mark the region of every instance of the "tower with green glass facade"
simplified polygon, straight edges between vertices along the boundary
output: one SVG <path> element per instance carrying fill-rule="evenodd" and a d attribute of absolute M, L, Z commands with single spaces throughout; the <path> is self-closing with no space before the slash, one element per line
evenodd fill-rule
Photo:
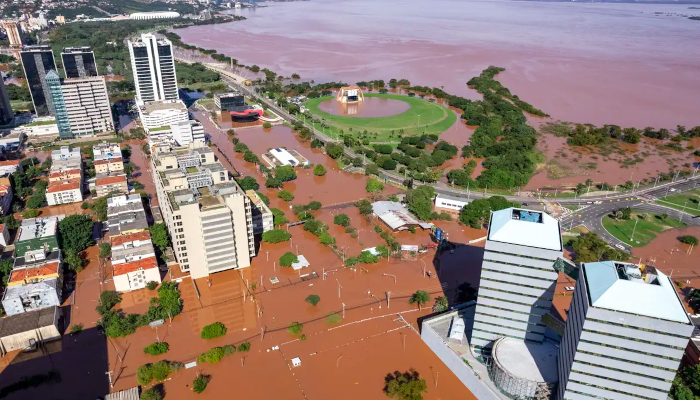
<path fill-rule="evenodd" d="M 46 74 L 46 82 L 49 90 L 50 100 L 55 111 L 55 118 L 59 132 L 60 139 L 70 139 L 74 137 L 72 132 L 68 113 L 66 107 L 60 78 L 56 71 L 52 70 Z"/>

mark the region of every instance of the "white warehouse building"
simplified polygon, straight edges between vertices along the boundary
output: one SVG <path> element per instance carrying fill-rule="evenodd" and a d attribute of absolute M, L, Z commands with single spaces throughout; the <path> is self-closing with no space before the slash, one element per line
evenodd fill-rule
<path fill-rule="evenodd" d="M 556 399 L 586 400 L 596 398 L 627 400 L 649 399 L 666 400 L 682 357 L 694 328 L 670 279 L 654 267 L 613 261 L 582 264 L 568 316 L 566 329 L 559 348 L 558 362 L 559 387 Z"/>
<path fill-rule="evenodd" d="M 179 12 L 169 11 L 155 11 L 151 12 L 141 12 L 130 14 L 129 18 L 132 20 L 140 20 L 161 19 L 168 19 L 179 18 L 180 16 Z"/>
<path fill-rule="evenodd" d="M 485 247 L 471 342 L 475 352 L 480 353 L 484 349 L 490 349 L 494 342 L 502 337 L 518 339 L 529 342 L 542 343 L 546 327 L 541 322 L 542 316 L 551 309 L 558 272 L 554 268 L 555 261 L 563 255 L 563 246 L 561 238 L 559 222 L 545 213 L 513 208 L 492 212 Z"/>

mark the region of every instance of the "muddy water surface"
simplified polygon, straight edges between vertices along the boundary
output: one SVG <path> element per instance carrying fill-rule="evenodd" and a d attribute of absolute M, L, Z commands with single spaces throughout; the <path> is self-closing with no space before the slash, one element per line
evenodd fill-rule
<path fill-rule="evenodd" d="M 304 79 L 314 79 L 318 82 L 342 80 L 349 84 L 370 79 L 407 78 L 414 84 L 442 87 L 450 93 L 475 98 L 481 97 L 466 87 L 465 82 L 491 64 L 507 68 L 498 78 L 515 94 L 559 119 L 602 125 L 608 123 L 642 128 L 648 125 L 671 128 L 679 124 L 695 126 L 700 109 L 692 94 L 700 92 L 700 53 L 696 51 L 700 39 L 700 24 L 681 16 L 657 15 L 653 13 L 699 14 L 683 5 L 611 4 L 437 0 L 427 5 L 423 1 L 359 0 L 351 1 L 330 0 L 321 2 L 278 3 L 242 13 L 248 20 L 226 24 L 192 27 L 177 31 L 185 42 L 232 56 L 244 64 L 265 66 L 285 76 L 297 73 Z"/>
<path fill-rule="evenodd" d="M 397 115 L 407 111 L 411 107 L 408 103 L 402 101 L 384 98 L 368 97 L 361 102 L 353 103 L 345 103 L 339 102 L 335 99 L 325 101 L 319 104 L 319 109 L 332 115 L 364 117 L 385 117 Z"/>

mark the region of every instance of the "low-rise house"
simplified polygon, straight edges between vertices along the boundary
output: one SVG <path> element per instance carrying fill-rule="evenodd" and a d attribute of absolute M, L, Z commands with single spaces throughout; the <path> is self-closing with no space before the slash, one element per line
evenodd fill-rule
<path fill-rule="evenodd" d="M 435 199 L 435 207 L 439 209 L 447 210 L 449 212 L 459 212 L 469 203 L 468 199 L 461 197 L 451 196 L 443 194 L 438 194 Z"/>
<path fill-rule="evenodd" d="M 71 149 L 69 146 L 62 146 L 59 150 L 55 150 L 51 152 L 52 162 L 51 172 L 58 172 L 66 170 L 77 169 L 82 170 L 82 158 L 79 147 Z"/>
<path fill-rule="evenodd" d="M 161 283 L 160 272 L 155 255 L 135 261 L 113 265 L 113 278 L 116 290 L 122 292 L 145 288 L 148 282 L 153 281 Z"/>
<path fill-rule="evenodd" d="M 58 182 L 58 183 L 66 181 L 80 180 L 82 177 L 82 173 L 81 169 L 69 169 L 67 170 L 59 170 L 55 172 L 51 172 L 49 175 L 49 182 Z"/>
<path fill-rule="evenodd" d="M 108 199 L 108 204 L 107 208 L 109 232 L 111 237 L 142 231 L 148 228 L 148 224 L 142 200 L 138 193 L 133 195 L 128 195 L 112 197 Z"/>
<path fill-rule="evenodd" d="M 46 197 L 48 204 L 51 206 L 74 203 L 83 201 L 81 185 L 82 186 L 80 179 L 75 179 L 73 180 L 55 182 L 51 182 L 47 188 Z"/>
<path fill-rule="evenodd" d="M 245 193 L 251 202 L 252 208 L 252 215 L 253 235 L 259 235 L 274 228 L 273 215 L 271 211 L 261 198 L 257 194 L 254 190 L 247 190 Z"/>
<path fill-rule="evenodd" d="M 117 193 L 127 194 L 129 190 L 126 175 L 120 175 L 102 176 L 98 175 L 95 180 L 94 187 L 97 197 L 107 196 L 110 193 L 119 192 Z"/>
<path fill-rule="evenodd" d="M 62 270 L 60 262 L 60 253 L 58 259 L 42 260 L 33 263 L 16 265 L 11 274 L 2 298 L 2 304 L 5 311 L 9 316 L 55 306 L 60 306 L 62 293 Z"/>
<path fill-rule="evenodd" d="M 94 167 L 97 174 L 104 174 L 119 173 L 124 170 L 124 164 L 121 149 L 118 143 L 110 143 L 104 142 L 93 146 L 93 153 Z"/>
<path fill-rule="evenodd" d="M 10 352 L 32 348 L 32 347 L 41 343 L 56 340 L 61 338 L 61 334 L 59 328 L 59 321 L 61 314 L 60 307 L 52 307 L 2 318 L 0 320 L 0 354 L 3 355 Z"/>
<path fill-rule="evenodd" d="M 384 223 L 393 231 L 397 231 L 406 230 L 413 226 L 425 229 L 431 229 L 433 224 L 420 221 L 415 218 L 401 203 L 388 201 L 377 201 L 379 202 L 372 203 L 373 215 Z"/>

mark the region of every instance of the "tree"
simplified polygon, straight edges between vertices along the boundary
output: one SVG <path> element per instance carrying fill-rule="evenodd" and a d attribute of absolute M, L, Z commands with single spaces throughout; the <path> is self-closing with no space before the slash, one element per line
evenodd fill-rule
<path fill-rule="evenodd" d="M 297 175 L 293 167 L 289 166 L 280 166 L 275 169 L 275 177 L 283 182 L 291 181 L 296 179 Z"/>
<path fill-rule="evenodd" d="M 103 259 L 105 259 L 110 256 L 111 252 L 111 245 L 108 243 L 103 243 L 99 245 L 100 251 L 99 257 Z"/>
<path fill-rule="evenodd" d="M 146 286 L 148 290 L 155 290 L 158 286 L 159 285 L 158 282 L 154 281 L 149 281 Z"/>
<path fill-rule="evenodd" d="M 259 185 L 254 177 L 248 176 L 245 177 L 237 181 L 238 183 L 244 191 L 251 190 L 257 190 L 259 189 Z"/>
<path fill-rule="evenodd" d="M 409 300 L 410 305 L 411 304 L 416 304 L 416 302 L 419 306 L 419 310 L 420 310 L 422 305 L 426 304 L 430 299 L 430 295 L 426 292 L 422 290 L 418 290 L 413 294 Z"/>
<path fill-rule="evenodd" d="M 427 392 L 427 385 L 425 380 L 420 378 L 419 374 L 414 370 L 410 370 L 403 373 L 396 371 L 392 374 L 388 374 L 385 378 L 385 384 L 384 391 L 387 397 L 389 398 L 401 400 L 423 400 L 423 392 Z"/>
<path fill-rule="evenodd" d="M 350 224 L 350 219 L 347 215 L 343 213 L 344 214 L 339 214 L 334 217 L 334 224 L 339 225 L 344 227 L 348 227 Z"/>
<path fill-rule="evenodd" d="M 366 191 L 370 193 L 378 192 L 383 190 L 384 187 L 382 183 L 376 179 L 372 178 L 367 182 L 366 187 Z"/>
<path fill-rule="evenodd" d="M 628 220 L 632 217 L 631 216 L 632 209 L 628 207 L 624 208 L 623 208 L 620 210 L 621 214 L 621 218 L 624 220 Z"/>
<path fill-rule="evenodd" d="M 124 164 L 124 173 L 128 175 L 129 176 L 131 176 L 136 168 L 136 165 L 132 162 L 130 161 Z"/>
<path fill-rule="evenodd" d="M 330 142 L 326 144 L 326 151 L 329 156 L 334 159 L 336 159 L 340 157 L 343 153 L 344 149 L 344 145 L 340 143 L 332 143 Z"/>
<path fill-rule="evenodd" d="M 225 325 L 219 322 L 214 323 L 206 326 L 202 329 L 201 334 L 201 338 L 206 339 L 211 339 L 220 337 L 225 335 L 227 331 Z"/>
<path fill-rule="evenodd" d="M 197 359 L 198 362 L 202 363 L 206 362 L 212 364 L 218 363 L 221 359 L 225 357 L 226 353 L 222 347 L 215 347 L 210 349 L 205 353 L 201 354 Z"/>
<path fill-rule="evenodd" d="M 290 191 L 286 190 L 282 190 L 277 192 L 277 197 L 285 201 L 292 201 L 294 198 L 294 196 Z"/>
<path fill-rule="evenodd" d="M 267 231 L 262 234 L 262 241 L 269 243 L 278 243 L 289 240 L 291 238 L 291 234 L 285 230 L 281 229 L 273 229 L 268 231 Z"/>
<path fill-rule="evenodd" d="M 259 159 L 258 158 L 254 153 L 250 151 L 245 151 L 243 157 L 244 161 L 257 164 L 259 163 Z"/>
<path fill-rule="evenodd" d="M 34 218 L 40 215 L 41 213 L 41 211 L 33 209 L 27 209 L 29 210 L 25 210 L 22 215 L 24 219 Z"/>
<path fill-rule="evenodd" d="M 273 216 L 273 224 L 276 226 L 280 226 L 290 221 L 285 217 L 285 213 L 281 210 L 276 208 L 271 208 L 270 211 L 272 212 Z"/>
<path fill-rule="evenodd" d="M 360 255 L 358 255 L 357 260 L 359 263 L 368 264 L 372 264 L 377 263 L 379 262 L 379 258 L 378 256 L 373 254 L 369 251 L 365 250 L 360 253 Z"/>
<path fill-rule="evenodd" d="M 270 203 L 270 198 L 258 191 L 256 191 L 256 193 L 261 200 L 262 200 L 265 205 L 269 205 Z"/>
<path fill-rule="evenodd" d="M 319 243 L 327 245 L 331 245 L 336 243 L 336 239 L 333 237 L 327 232 L 324 232 L 319 235 Z"/>
<path fill-rule="evenodd" d="M 248 342 L 244 342 L 239 345 L 238 350 L 240 352 L 249 352 L 251 347 L 250 343 Z"/>
<path fill-rule="evenodd" d="M 271 123 L 266 121 L 266 122 L 263 123 L 263 127 L 264 129 L 268 129 L 272 128 L 272 124 Z"/>
<path fill-rule="evenodd" d="M 446 310 L 448 306 L 448 302 L 447 298 L 443 296 L 440 296 L 435 299 L 435 303 L 433 307 L 433 312 L 441 312 Z"/>
<path fill-rule="evenodd" d="M 697 246 L 699 242 L 697 237 L 690 235 L 684 235 L 679 238 L 679 242 L 686 244 L 694 246 Z"/>
<path fill-rule="evenodd" d="M 204 374 L 200 374 L 195 378 L 193 382 L 193 386 L 192 390 L 196 393 L 202 393 L 206 388 L 208 384 L 211 379 L 211 375 Z"/>
<path fill-rule="evenodd" d="M 280 188 L 283 186 L 283 182 L 281 180 L 274 177 L 271 177 L 266 180 L 265 186 L 269 188 Z"/>
<path fill-rule="evenodd" d="M 161 252 L 165 252 L 170 242 L 170 241 L 165 223 L 157 223 L 148 228 L 151 236 L 151 240 L 154 246 L 158 248 Z"/>
<path fill-rule="evenodd" d="M 237 142 L 234 147 L 234 151 L 238 153 L 243 153 L 249 150 L 247 145 L 241 142 Z"/>
<path fill-rule="evenodd" d="M 156 342 L 151 344 L 143 349 L 144 354 L 157 355 L 163 354 L 167 352 L 169 349 L 169 344 L 166 342 Z"/>
<path fill-rule="evenodd" d="M 360 214 L 365 215 L 372 214 L 373 210 L 371 203 L 367 200 L 362 199 L 356 202 L 355 201 L 355 205 L 359 210 Z"/>
<path fill-rule="evenodd" d="M 288 332 L 292 335 L 300 335 L 303 329 L 303 324 L 300 323 L 295 321 L 296 322 L 292 322 L 288 328 Z"/>
<path fill-rule="evenodd" d="M 314 175 L 319 176 L 324 176 L 327 172 L 325 167 L 321 164 L 316 164 L 314 167 L 313 171 Z"/>
<path fill-rule="evenodd" d="M 47 205 L 46 195 L 45 195 L 44 191 L 37 191 L 37 193 L 36 193 L 29 198 L 26 204 L 27 207 L 33 209 L 39 208 L 43 207 Z"/>
<path fill-rule="evenodd" d="M 433 200 L 435 196 L 434 188 L 426 185 L 422 185 L 408 191 L 406 195 L 406 200 L 408 204 L 408 209 L 417 216 L 420 220 L 427 220 L 431 217 L 433 206 Z"/>
<path fill-rule="evenodd" d="M 63 219 L 59 224 L 59 230 L 61 242 L 61 248 L 65 254 L 72 253 L 76 255 L 94 244 L 93 233 L 94 223 L 90 217 L 82 214 L 74 214 Z"/>
<path fill-rule="evenodd" d="M 286 266 L 288 267 L 295 263 L 299 261 L 297 256 L 293 253 L 291 252 L 287 252 L 279 258 L 279 265 L 282 266 Z"/>
<path fill-rule="evenodd" d="M 161 390 L 159 390 L 161 385 L 156 386 L 158 387 L 152 387 L 143 391 L 140 396 L 139 400 L 163 400 L 164 396 Z"/>
<path fill-rule="evenodd" d="M 313 295 L 306 296 L 308 297 L 304 300 L 307 302 L 315 306 L 320 302 L 320 297 L 317 295 L 311 294 Z"/>

